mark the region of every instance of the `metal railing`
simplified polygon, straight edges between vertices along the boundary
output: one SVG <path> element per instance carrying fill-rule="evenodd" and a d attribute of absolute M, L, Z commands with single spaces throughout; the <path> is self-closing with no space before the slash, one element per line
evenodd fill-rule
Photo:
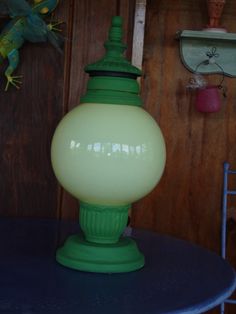
<path fill-rule="evenodd" d="M 235 190 L 229 190 L 228 187 L 228 176 L 231 174 L 236 174 L 236 170 L 230 170 L 230 164 L 226 161 L 223 166 L 223 188 L 222 209 L 222 218 L 221 239 L 221 254 L 222 258 L 226 259 L 226 255 L 227 229 L 227 219 L 228 203 L 227 205 L 229 195 L 236 195 L 236 187 Z M 236 300 L 230 298 L 226 300 L 221 305 L 221 314 L 225 314 L 225 303 L 234 304 L 236 304 Z"/>

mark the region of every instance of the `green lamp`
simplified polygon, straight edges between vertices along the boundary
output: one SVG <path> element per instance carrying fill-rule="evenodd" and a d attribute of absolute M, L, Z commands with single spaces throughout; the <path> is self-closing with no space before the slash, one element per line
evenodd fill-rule
<path fill-rule="evenodd" d="M 80 200 L 80 206 L 79 221 L 83 234 L 70 236 L 61 248 L 57 250 L 56 258 L 59 263 L 67 267 L 83 271 L 113 273 L 134 271 L 144 266 L 144 256 L 139 250 L 134 240 L 129 237 L 123 237 L 122 234 L 127 224 L 129 210 L 132 202 L 136 201 L 150 192 L 158 182 L 163 172 L 165 163 L 165 143 L 160 129 L 155 121 L 142 107 L 137 78 L 141 73 L 139 69 L 133 66 L 124 58 L 123 53 L 127 46 L 122 43 L 122 18 L 117 16 L 112 19 L 112 23 L 109 33 L 109 39 L 105 44 L 106 52 L 105 57 L 99 61 L 86 67 L 85 71 L 90 75 L 86 95 L 81 98 L 81 104 L 69 112 L 58 125 L 52 141 L 51 152 L 52 164 L 56 177 L 64 188 Z"/>

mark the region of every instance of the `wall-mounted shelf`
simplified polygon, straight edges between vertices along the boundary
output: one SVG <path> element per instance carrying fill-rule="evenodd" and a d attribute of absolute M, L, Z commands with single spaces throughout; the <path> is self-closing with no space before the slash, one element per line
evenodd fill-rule
<path fill-rule="evenodd" d="M 187 69 L 192 72 L 196 71 L 200 73 L 205 74 L 222 73 L 222 68 L 225 75 L 232 77 L 236 77 L 236 33 L 228 33 L 208 31 L 198 31 L 184 30 L 178 32 L 177 36 L 180 41 L 180 52 L 181 60 Z"/>

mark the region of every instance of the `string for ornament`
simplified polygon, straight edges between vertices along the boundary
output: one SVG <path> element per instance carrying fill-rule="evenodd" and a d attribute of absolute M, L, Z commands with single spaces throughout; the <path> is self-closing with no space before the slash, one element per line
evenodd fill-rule
<path fill-rule="evenodd" d="M 211 50 L 210 50 L 206 52 L 206 57 L 207 55 L 208 59 L 202 61 L 198 64 L 197 65 L 194 71 L 194 77 L 190 78 L 189 83 L 187 86 L 187 88 L 195 89 L 199 88 L 203 88 L 207 86 L 207 83 L 202 74 L 198 70 L 200 66 L 205 65 L 213 64 L 219 68 L 222 74 L 222 78 L 220 82 L 216 87 L 222 90 L 224 98 L 225 96 L 226 98 L 226 88 L 223 84 L 225 77 L 225 73 L 223 68 L 216 62 L 215 58 L 217 58 L 220 56 L 219 55 L 216 51 L 216 47 L 212 47 Z"/>

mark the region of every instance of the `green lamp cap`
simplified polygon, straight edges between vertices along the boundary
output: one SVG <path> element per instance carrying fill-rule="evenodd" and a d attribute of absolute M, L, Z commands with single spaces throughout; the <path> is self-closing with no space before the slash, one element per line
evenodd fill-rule
<path fill-rule="evenodd" d="M 113 17 L 111 26 L 109 32 L 108 39 L 104 44 L 106 51 L 105 56 L 97 62 L 89 65 L 85 67 L 85 72 L 89 73 L 90 77 L 87 88 L 87 92 L 81 99 L 81 103 L 97 103 L 129 105 L 142 106 L 142 101 L 139 95 L 139 85 L 136 78 L 141 75 L 141 71 L 130 63 L 123 55 L 126 48 L 126 45 L 122 42 L 123 32 L 122 28 L 123 22 L 122 18 L 118 16 Z"/>
<path fill-rule="evenodd" d="M 108 39 L 105 43 L 104 46 L 106 50 L 106 54 L 102 59 L 95 63 L 89 65 L 85 67 L 85 72 L 89 73 L 93 76 L 93 72 L 109 72 L 114 75 L 118 76 L 118 73 L 123 73 L 122 77 L 128 75 L 136 77 L 141 76 L 141 72 L 138 68 L 134 66 L 125 58 L 123 54 L 127 47 L 122 41 L 123 35 L 123 30 L 122 28 L 123 24 L 123 20 L 121 16 L 116 16 L 112 18 L 112 23 L 109 32 Z"/>

